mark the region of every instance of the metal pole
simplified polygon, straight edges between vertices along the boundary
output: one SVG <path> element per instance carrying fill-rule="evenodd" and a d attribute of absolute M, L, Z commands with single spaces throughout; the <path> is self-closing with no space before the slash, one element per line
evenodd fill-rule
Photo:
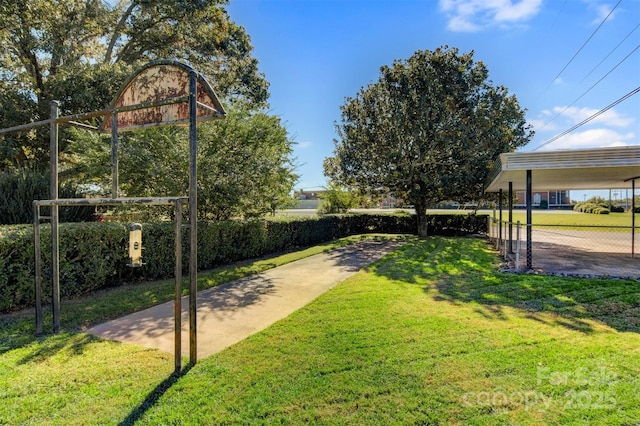
<path fill-rule="evenodd" d="M 175 286 L 174 313 L 174 321 L 175 365 L 175 372 L 181 371 L 181 330 L 182 326 L 181 319 L 182 309 L 181 305 L 182 289 L 182 234 L 181 230 L 182 224 L 182 200 L 176 200 L 175 209 L 175 213 L 176 217 L 175 222 Z"/>
<path fill-rule="evenodd" d="M 521 241 L 521 237 L 520 235 L 521 225 L 520 221 L 518 221 L 516 227 L 516 235 L 517 233 L 516 240 L 516 269 L 520 269 L 520 261 Z"/>
<path fill-rule="evenodd" d="M 532 197 L 532 171 L 527 169 L 526 174 L 526 227 L 527 225 L 526 233 L 527 239 L 526 243 L 526 247 L 527 269 L 532 269 Z"/>
<path fill-rule="evenodd" d="M 190 280 L 189 303 L 190 333 L 190 363 L 194 365 L 197 361 L 197 326 L 196 322 L 197 302 L 197 160 L 197 89 L 197 74 L 192 69 L 189 73 L 189 105 L 190 123 L 189 127 L 190 147 L 190 156 L 189 205 L 190 235 L 190 259 L 189 270 Z"/>
<path fill-rule="evenodd" d="M 60 292 L 59 269 L 59 232 L 58 228 L 59 220 L 59 208 L 56 204 L 51 206 L 51 232 L 52 254 L 52 294 L 53 316 L 53 332 L 56 334 L 60 332 Z M 50 135 L 50 197 L 53 201 L 58 199 L 58 125 L 55 121 L 59 113 L 59 103 L 53 100 L 50 105 L 51 114 Z"/>
<path fill-rule="evenodd" d="M 632 220 L 632 228 L 631 233 L 632 231 L 631 240 L 631 257 L 634 258 L 635 256 L 635 207 L 636 209 L 635 200 L 635 179 L 632 179 L 632 216 L 631 214 Z"/>
<path fill-rule="evenodd" d="M 35 304 L 36 326 L 36 334 L 40 336 L 43 332 L 42 292 L 41 254 L 40 239 L 40 207 L 34 204 L 33 208 L 34 218 L 33 216 L 34 232 L 34 246 L 35 266 L 34 264 L 35 272 Z"/>
<path fill-rule="evenodd" d="M 502 235 L 503 219 L 503 212 L 502 214 L 503 204 L 502 206 L 503 192 L 501 188 L 499 191 L 499 200 L 498 204 L 499 212 L 499 239 L 502 243 L 503 233 Z"/>
<path fill-rule="evenodd" d="M 494 246 L 498 249 L 497 241 L 497 237 L 494 237 L 494 230 L 496 219 L 496 211 L 495 206 L 492 213 L 491 221 L 490 236 L 494 241 Z"/>
<path fill-rule="evenodd" d="M 111 115 L 112 127 L 111 125 L 112 147 L 112 198 L 118 198 L 119 177 L 118 176 L 119 172 L 118 167 L 118 127 L 117 114 L 114 110 Z"/>
<path fill-rule="evenodd" d="M 509 181 L 508 194 L 508 210 L 509 208 L 508 217 L 509 224 L 508 233 L 508 240 L 509 238 L 508 249 L 509 253 L 512 254 L 513 252 L 513 194 L 513 183 Z"/>

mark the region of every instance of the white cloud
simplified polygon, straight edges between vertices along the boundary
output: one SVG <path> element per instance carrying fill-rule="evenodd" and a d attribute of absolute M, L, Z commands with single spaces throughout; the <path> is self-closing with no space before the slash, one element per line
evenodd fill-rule
<path fill-rule="evenodd" d="M 565 149 L 594 148 L 634 145 L 638 144 L 638 136 L 633 133 L 622 134 L 606 128 L 600 128 L 571 133 L 541 148 L 541 150 L 556 150 Z"/>
<path fill-rule="evenodd" d="M 536 132 L 541 131 L 549 132 L 556 131 L 560 130 L 559 126 L 556 125 L 555 122 L 548 122 L 548 118 L 536 118 L 532 119 L 527 119 L 527 124 L 531 125 Z"/>
<path fill-rule="evenodd" d="M 525 21 L 531 19 L 538 13 L 541 4 L 541 0 L 521 0 L 523 1 L 512 3 L 509 1 L 500 1 L 501 5 L 497 9 L 495 16 L 496 21 L 501 22 L 512 22 Z"/>
<path fill-rule="evenodd" d="M 617 113 L 614 109 L 610 109 L 591 120 L 588 124 L 601 124 L 618 127 L 627 127 L 634 123 L 635 119 L 631 117 L 626 117 Z M 600 110 L 584 107 L 583 108 L 571 107 L 567 108 L 562 106 L 558 106 L 553 108 L 554 113 L 570 119 L 575 124 L 579 123 L 592 116 Z"/>
<path fill-rule="evenodd" d="M 309 148 L 314 144 L 310 141 L 305 141 L 300 143 L 299 144 L 298 142 L 297 147 L 301 149 L 305 149 Z"/>
<path fill-rule="evenodd" d="M 593 24 L 599 25 L 610 13 L 612 14 L 608 17 L 608 21 L 612 21 L 616 13 L 611 13 L 613 6 L 612 4 L 604 3 L 605 4 L 596 5 L 595 8 L 597 12 L 598 16 L 593 20 Z"/>
<path fill-rule="evenodd" d="M 640 139 L 637 133 L 636 118 L 619 113 L 614 109 L 610 109 L 589 121 L 579 128 L 541 148 L 543 150 L 610 147 L 640 144 Z M 573 107 L 557 106 L 553 108 L 541 111 L 536 118 L 527 120 L 529 124 L 533 125 L 534 130 L 540 133 L 544 132 L 550 137 L 565 131 L 595 114 L 600 110 L 586 107 Z M 634 129 L 630 131 L 619 131 L 622 129 Z"/>
<path fill-rule="evenodd" d="M 447 27 L 451 30 L 457 32 L 475 32 L 480 30 L 480 27 L 467 20 L 467 18 L 462 16 L 455 16 L 450 19 Z"/>
<path fill-rule="evenodd" d="M 459 32 L 471 32 L 478 31 L 483 28 L 497 24 L 513 23 L 517 23 L 529 20 L 535 16 L 539 12 L 542 0 L 440 0 L 439 4 L 440 10 L 446 14 L 448 18 L 448 29 Z"/>

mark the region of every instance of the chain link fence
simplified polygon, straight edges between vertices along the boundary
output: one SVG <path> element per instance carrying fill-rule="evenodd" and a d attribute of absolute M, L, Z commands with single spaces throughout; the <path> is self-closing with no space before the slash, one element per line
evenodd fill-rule
<path fill-rule="evenodd" d="M 604 226 L 554 225 L 546 224 L 544 225 L 531 225 L 531 265 L 534 271 L 553 274 L 587 276 L 601 276 L 640 279 L 640 226 Z M 489 236 L 505 262 L 505 269 L 520 271 L 527 269 L 527 225 L 519 222 L 511 223 L 490 217 Z"/>

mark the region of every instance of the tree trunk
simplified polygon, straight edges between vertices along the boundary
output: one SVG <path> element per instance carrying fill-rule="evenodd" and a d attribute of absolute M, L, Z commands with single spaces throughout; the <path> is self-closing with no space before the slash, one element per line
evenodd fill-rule
<path fill-rule="evenodd" d="M 428 236 L 428 222 L 426 212 L 426 203 L 422 202 L 415 202 L 415 208 L 417 217 L 418 235 L 421 239 Z"/>

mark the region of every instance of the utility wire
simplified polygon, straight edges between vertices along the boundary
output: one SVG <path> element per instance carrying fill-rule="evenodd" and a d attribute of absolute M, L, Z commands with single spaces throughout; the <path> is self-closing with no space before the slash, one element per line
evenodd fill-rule
<path fill-rule="evenodd" d="M 591 116 L 567 130 L 557 135 L 546 141 L 532 151 L 535 151 L 542 147 L 547 145 L 566 135 L 576 129 L 587 123 L 620 103 L 634 95 L 640 92 L 640 86 L 633 90 L 606 107 Z"/>
<path fill-rule="evenodd" d="M 555 77 L 551 81 L 542 94 L 545 94 L 553 84 L 562 74 L 589 42 L 595 35 L 613 13 L 622 1 L 623 0 L 619 0 L 617 3 L 609 13 L 578 50 L 573 56 Z"/>
<path fill-rule="evenodd" d="M 543 129 L 552 122 L 559 116 L 576 103 L 597 85 L 601 82 L 608 76 L 620 65 L 625 61 L 636 51 L 640 48 L 640 45 L 637 45 L 636 47 L 604 75 L 570 104 L 566 106 L 563 110 L 559 112 L 552 118 L 544 124 L 541 128 L 536 130 L 541 130 Z"/>
<path fill-rule="evenodd" d="M 604 24 L 612 14 L 622 1 L 623 0 L 619 0 L 618 2 L 604 19 L 589 37 L 578 50 L 574 55 L 553 80 L 552 83 L 560 77 L 560 76 L 573 61 L 578 55 L 594 36 Z"/>
<path fill-rule="evenodd" d="M 592 70 L 576 85 L 578 86 L 583 82 L 602 64 L 614 51 L 618 49 L 623 42 L 627 40 L 631 35 L 633 33 L 640 27 L 640 24 L 638 24 L 606 55 L 597 65 L 592 68 Z"/>

